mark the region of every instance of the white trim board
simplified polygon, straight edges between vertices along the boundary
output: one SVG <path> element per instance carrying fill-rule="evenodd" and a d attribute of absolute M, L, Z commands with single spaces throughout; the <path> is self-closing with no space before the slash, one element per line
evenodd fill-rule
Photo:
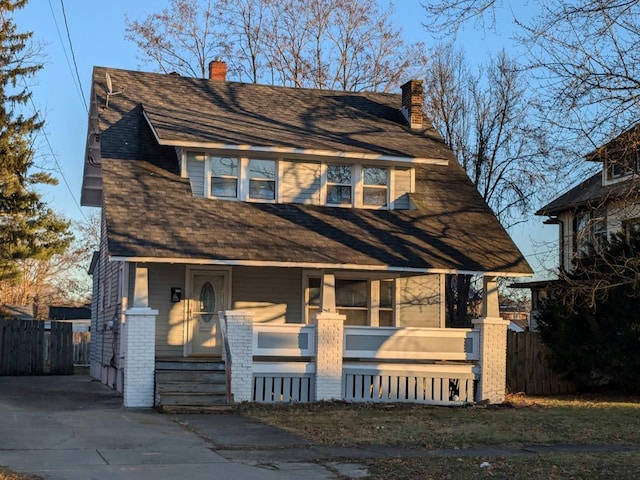
<path fill-rule="evenodd" d="M 379 271 L 415 273 L 458 274 L 509 277 L 532 277 L 533 273 L 511 272 L 495 272 L 434 268 L 420 268 L 385 265 L 344 264 L 336 263 L 289 262 L 273 261 L 239 260 L 230 260 L 195 258 L 165 257 L 141 257 L 109 256 L 108 261 L 123 261 L 143 263 L 165 263 L 190 265 L 233 266 L 268 267 L 315 269 L 350 270 Z"/>

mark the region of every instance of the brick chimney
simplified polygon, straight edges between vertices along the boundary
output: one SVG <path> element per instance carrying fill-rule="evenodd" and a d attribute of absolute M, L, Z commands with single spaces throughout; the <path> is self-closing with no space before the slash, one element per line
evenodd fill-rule
<path fill-rule="evenodd" d="M 423 125 L 423 86 L 421 80 L 411 80 L 401 86 L 402 92 L 402 102 L 401 111 L 408 123 L 411 129 L 421 129 Z"/>
<path fill-rule="evenodd" d="M 220 59 L 216 59 L 209 63 L 209 78 L 212 80 L 216 80 L 225 81 L 227 72 L 227 66 L 226 62 L 225 62 Z"/>

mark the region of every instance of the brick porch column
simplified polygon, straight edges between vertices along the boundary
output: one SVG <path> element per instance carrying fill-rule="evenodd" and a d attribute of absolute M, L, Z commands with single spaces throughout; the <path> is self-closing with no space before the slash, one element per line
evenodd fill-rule
<path fill-rule="evenodd" d="M 343 341 L 344 323 L 346 316 L 331 312 L 323 312 L 316 315 L 316 363 L 315 386 L 315 399 L 319 401 L 328 400 L 342 400 Z"/>
<path fill-rule="evenodd" d="M 148 269 L 137 267 L 135 271 L 135 277 L 133 307 L 125 312 L 124 340 L 126 345 L 125 354 L 124 391 L 124 407 L 154 407 L 155 375 L 155 341 L 156 319 L 158 311 L 148 307 Z"/>
<path fill-rule="evenodd" d="M 230 369 L 230 391 L 233 402 L 253 401 L 253 317 L 251 313 L 244 311 L 232 310 L 221 313 L 221 324 L 224 343 L 223 348 L 231 362 L 225 367 Z"/>
<path fill-rule="evenodd" d="M 507 329 L 509 322 L 502 319 L 499 315 L 498 290 L 496 278 L 485 276 L 483 280 L 484 285 L 483 304 L 483 316 L 479 319 L 472 320 L 475 327 L 480 333 L 479 359 L 481 372 L 475 401 L 481 401 L 485 400 L 491 403 L 503 403 L 505 398 L 506 380 L 506 367 Z"/>

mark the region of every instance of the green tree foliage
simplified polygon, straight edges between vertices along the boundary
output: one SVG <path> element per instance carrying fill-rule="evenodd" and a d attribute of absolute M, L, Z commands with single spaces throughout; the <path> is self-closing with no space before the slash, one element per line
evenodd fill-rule
<path fill-rule="evenodd" d="M 34 75 L 43 66 L 34 62 L 34 53 L 30 46 L 31 32 L 19 33 L 10 16 L 12 12 L 24 6 L 27 0 L 0 0 L 0 218 L 0 281 L 15 279 L 21 274 L 17 261 L 26 258 L 47 258 L 66 249 L 72 238 L 68 230 L 69 224 L 45 205 L 35 188 L 39 184 L 54 184 L 55 180 L 45 172 L 33 172 L 34 166 L 33 136 L 43 126 L 37 114 L 28 116 L 21 112 L 31 97 L 25 85 L 25 79 Z"/>
<path fill-rule="evenodd" d="M 564 373 L 582 389 L 603 389 L 630 392 L 640 392 L 640 314 L 640 235 L 634 234 L 628 237 L 621 233 L 614 235 L 600 250 L 578 260 L 573 273 L 567 273 L 551 288 L 549 297 L 539 317 L 540 330 L 544 340 L 552 349 L 555 367 Z"/>

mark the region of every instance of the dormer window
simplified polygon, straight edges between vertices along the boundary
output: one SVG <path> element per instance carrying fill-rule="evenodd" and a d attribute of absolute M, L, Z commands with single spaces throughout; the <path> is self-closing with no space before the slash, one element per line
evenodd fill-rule
<path fill-rule="evenodd" d="M 327 166 L 327 204 L 334 205 L 352 205 L 352 188 L 353 168 L 349 165 L 335 165 L 331 164 Z"/>
<path fill-rule="evenodd" d="M 372 167 L 363 167 L 363 206 L 387 206 L 388 190 L 388 168 Z"/>
<path fill-rule="evenodd" d="M 238 159 L 229 157 L 211 157 L 211 196 L 229 198 L 237 198 L 238 194 L 238 177 L 239 173 L 238 166 Z"/>
<path fill-rule="evenodd" d="M 249 196 L 251 199 L 266 200 L 275 200 L 277 168 L 276 160 L 265 160 L 251 159 L 249 162 Z"/>
<path fill-rule="evenodd" d="M 634 152 L 623 156 L 619 159 L 608 161 L 607 175 L 610 180 L 624 177 L 634 173 L 639 173 L 639 165 L 638 152 Z"/>

